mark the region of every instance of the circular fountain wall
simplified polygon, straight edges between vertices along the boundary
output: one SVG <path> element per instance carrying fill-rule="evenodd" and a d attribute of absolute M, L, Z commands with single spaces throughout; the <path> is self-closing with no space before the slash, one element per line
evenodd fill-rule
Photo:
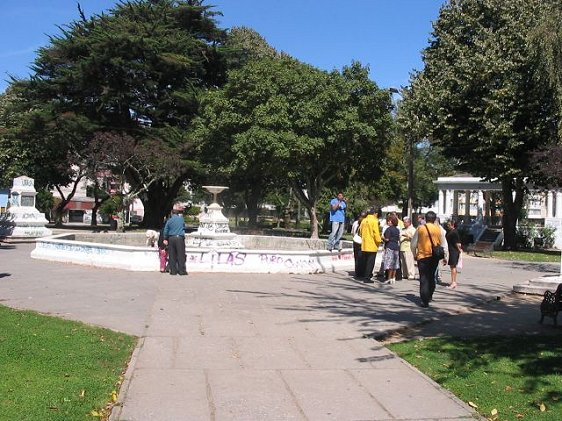
<path fill-rule="evenodd" d="M 319 273 L 352 268 L 354 260 L 351 242 L 343 242 L 344 249 L 339 252 L 325 251 L 326 241 L 296 238 L 244 235 L 240 235 L 235 237 L 239 244 L 239 248 L 187 247 L 186 252 L 188 272 L 286 273 Z M 68 233 L 37 239 L 35 248 L 31 254 L 32 258 L 100 267 L 122 269 L 134 271 L 159 271 L 158 249 L 145 246 L 146 237 L 144 233 Z"/>
<path fill-rule="evenodd" d="M 188 234 L 186 240 L 186 258 L 187 270 L 191 272 L 290 273 L 314 273 L 327 272 L 350 267 L 354 261 L 352 243 L 342 242 L 345 248 L 338 252 L 326 252 L 326 242 L 322 240 L 262 236 L 238 235 L 230 232 L 228 219 L 222 213 L 222 208 L 217 202 L 217 195 L 228 188 L 224 186 L 202 186 L 213 195 L 213 202 L 201 217 L 197 232 Z M 63 234 L 37 240 L 36 246 L 30 257 L 54 261 L 137 271 L 159 271 L 158 249 L 141 245 L 147 241 L 143 234 L 97 233 L 99 234 Z"/>

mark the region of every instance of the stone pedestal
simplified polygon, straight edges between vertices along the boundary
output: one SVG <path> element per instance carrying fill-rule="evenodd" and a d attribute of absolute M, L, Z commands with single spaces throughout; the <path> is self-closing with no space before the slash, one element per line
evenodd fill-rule
<path fill-rule="evenodd" d="M 14 238 L 34 238 L 52 235 L 52 231 L 44 227 L 48 222 L 44 215 L 35 208 L 36 191 L 34 187 L 34 179 L 24 176 L 14 178 L 12 188 L 10 192 L 10 198 L 7 213 L 3 215 L 0 224 L 0 236 L 4 236 Z"/>

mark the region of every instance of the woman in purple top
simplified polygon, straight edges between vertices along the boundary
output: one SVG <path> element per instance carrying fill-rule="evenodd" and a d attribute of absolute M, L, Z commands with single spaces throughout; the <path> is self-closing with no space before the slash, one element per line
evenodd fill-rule
<path fill-rule="evenodd" d="M 385 283 L 395 284 L 396 270 L 399 269 L 399 253 L 400 247 L 399 243 L 400 237 L 400 231 L 397 226 L 398 224 L 398 219 L 396 215 L 389 215 L 387 218 L 387 227 L 384 233 L 383 237 L 385 248 L 383 259 L 383 266 L 385 271 L 388 271 L 388 279 Z"/>

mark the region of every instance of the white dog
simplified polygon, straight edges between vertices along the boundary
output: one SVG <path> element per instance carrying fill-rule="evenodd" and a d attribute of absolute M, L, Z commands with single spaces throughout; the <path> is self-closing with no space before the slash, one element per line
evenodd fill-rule
<path fill-rule="evenodd" d="M 146 246 L 152 247 L 156 247 L 159 237 L 159 232 L 150 229 L 146 231 Z"/>

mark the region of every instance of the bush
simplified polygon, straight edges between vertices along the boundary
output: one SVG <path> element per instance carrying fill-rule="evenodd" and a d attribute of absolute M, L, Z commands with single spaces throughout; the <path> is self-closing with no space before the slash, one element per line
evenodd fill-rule
<path fill-rule="evenodd" d="M 540 229 L 540 235 L 543 239 L 543 247 L 546 248 L 553 248 L 554 246 L 555 241 L 556 237 L 556 227 L 550 226 L 545 226 Z"/>
<path fill-rule="evenodd" d="M 555 241 L 556 228 L 551 226 L 539 227 L 531 223 L 523 225 L 519 225 L 516 233 L 518 246 L 525 248 L 532 248 L 536 247 L 545 248 L 553 248 Z"/>
<path fill-rule="evenodd" d="M 534 244 L 534 238 L 539 237 L 538 229 L 535 225 L 528 223 L 530 224 L 520 225 L 518 226 L 516 231 L 517 245 L 522 248 L 533 248 Z"/>

